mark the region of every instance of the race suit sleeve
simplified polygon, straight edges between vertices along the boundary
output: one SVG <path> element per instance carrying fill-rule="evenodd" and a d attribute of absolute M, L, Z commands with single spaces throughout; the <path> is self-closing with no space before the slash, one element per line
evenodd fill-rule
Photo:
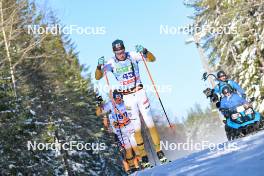
<path fill-rule="evenodd" d="M 154 55 L 149 51 L 148 51 L 146 55 L 143 55 L 144 59 L 149 62 L 154 62 L 156 59 Z M 130 54 L 132 57 L 133 58 L 137 61 L 142 61 L 142 57 L 140 53 L 132 52 L 130 52 Z"/>
<path fill-rule="evenodd" d="M 108 112 L 112 110 L 112 103 L 113 102 L 109 101 L 103 105 L 102 109 L 106 112 Z"/>
<path fill-rule="evenodd" d="M 104 65 L 103 68 L 98 68 L 97 66 L 95 73 L 95 78 L 96 80 L 100 80 L 103 76 L 103 72 L 106 71 L 111 71 L 112 73 L 113 69 L 111 63 L 108 63 Z"/>
<path fill-rule="evenodd" d="M 95 78 L 96 80 L 100 80 L 103 76 L 103 71 L 102 70 L 97 68 L 95 72 Z"/>
<path fill-rule="evenodd" d="M 111 104 L 112 105 L 110 101 L 100 106 L 96 107 L 96 116 L 98 116 L 98 117 L 105 114 L 106 113 L 110 111 L 111 111 L 111 106 L 112 108 Z"/>
<path fill-rule="evenodd" d="M 102 110 L 101 107 L 96 107 L 96 116 L 98 116 L 98 117 L 102 114 Z"/>
<path fill-rule="evenodd" d="M 236 89 L 239 94 L 241 95 L 245 95 L 245 91 L 234 81 L 233 80 L 229 80 L 229 84 L 235 89 Z"/>

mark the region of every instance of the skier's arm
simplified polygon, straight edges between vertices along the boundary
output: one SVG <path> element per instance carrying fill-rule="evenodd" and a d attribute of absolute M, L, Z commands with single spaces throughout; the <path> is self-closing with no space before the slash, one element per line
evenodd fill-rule
<path fill-rule="evenodd" d="M 102 69 L 102 65 L 99 64 L 96 69 L 95 74 L 95 78 L 96 80 L 100 80 L 102 78 L 104 74 L 103 75 L 103 70 L 108 71 L 112 71 L 112 69 L 111 64 L 107 64 L 103 66 L 103 67 Z"/>
<path fill-rule="evenodd" d="M 146 61 L 150 62 L 154 62 L 156 59 L 154 55 L 149 51 L 147 51 L 147 52 L 144 56 L 146 59 Z M 146 56 L 147 57 L 145 57 L 145 56 Z"/>
<path fill-rule="evenodd" d="M 101 70 L 101 66 L 98 67 L 98 65 L 95 72 L 95 78 L 96 80 L 100 80 L 103 76 L 103 71 Z"/>
<path fill-rule="evenodd" d="M 96 116 L 98 116 L 98 117 L 102 115 L 103 113 L 102 109 L 99 105 L 97 108 L 96 106 Z"/>
<path fill-rule="evenodd" d="M 135 48 L 136 48 L 137 56 L 133 58 L 136 58 L 138 60 L 142 60 L 142 57 L 140 53 L 142 53 L 145 60 L 149 62 L 154 62 L 156 59 L 154 55 L 149 51 L 141 45 L 136 45 Z"/>
<path fill-rule="evenodd" d="M 111 103 L 109 102 L 106 103 L 101 105 L 96 108 L 96 114 L 97 116 L 101 116 L 104 115 L 110 111 L 111 111 Z"/>
<path fill-rule="evenodd" d="M 139 53 L 134 52 L 130 52 L 130 54 L 132 57 L 133 58 L 138 62 L 143 60 L 141 59 L 143 59 L 144 59 L 148 62 L 154 62 L 156 59 L 154 55 L 150 52 L 148 50 L 148 52 L 144 54 L 143 53 L 143 58 L 142 57 L 142 55 Z"/>
<path fill-rule="evenodd" d="M 108 124 L 109 121 L 107 117 L 107 112 L 105 112 L 101 106 L 98 106 L 96 109 L 96 116 L 98 117 L 102 117 L 102 122 L 105 128 L 109 130 L 109 122 Z"/>

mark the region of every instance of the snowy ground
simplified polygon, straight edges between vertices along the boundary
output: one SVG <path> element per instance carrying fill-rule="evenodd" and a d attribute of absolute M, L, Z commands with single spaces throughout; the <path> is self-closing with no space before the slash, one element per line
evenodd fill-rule
<path fill-rule="evenodd" d="M 254 135 L 248 136 L 232 142 L 228 142 L 224 143 L 220 146 L 218 150 L 211 150 L 207 149 L 200 152 L 195 153 L 183 158 L 174 161 L 165 165 L 160 166 L 147 170 L 136 173 L 135 172 L 135 176 L 194 176 L 198 175 L 205 176 L 237 176 L 235 175 L 244 176 L 264 176 L 264 130 Z"/>

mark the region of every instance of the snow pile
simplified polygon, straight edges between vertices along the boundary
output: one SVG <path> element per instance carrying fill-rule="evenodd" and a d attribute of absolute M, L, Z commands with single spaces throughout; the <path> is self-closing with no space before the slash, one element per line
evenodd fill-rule
<path fill-rule="evenodd" d="M 147 170 L 136 173 L 135 175 L 140 176 L 176 176 L 183 176 L 190 175 L 194 176 L 198 175 L 207 176 L 219 176 L 223 175 L 226 176 L 230 175 L 231 176 L 235 175 L 246 176 L 250 175 L 259 176 L 263 176 L 264 166 L 264 132 L 259 132 L 259 133 L 237 140 L 230 142 L 226 142 L 221 146 L 228 146 L 230 147 L 221 148 L 217 150 L 211 151 L 209 149 L 199 152 L 193 154 L 183 158 L 177 160 L 170 163 Z"/>

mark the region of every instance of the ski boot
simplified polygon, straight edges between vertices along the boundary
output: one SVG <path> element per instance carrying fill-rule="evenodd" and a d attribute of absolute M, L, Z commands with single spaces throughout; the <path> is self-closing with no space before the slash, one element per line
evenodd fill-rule
<path fill-rule="evenodd" d="M 163 164 L 167 162 L 171 162 L 172 161 L 168 161 L 168 160 L 165 156 L 163 152 L 164 151 L 158 151 L 157 154 L 158 157 L 162 165 Z"/>
<path fill-rule="evenodd" d="M 122 161 L 124 170 L 129 176 L 130 170 L 130 168 L 127 162 L 127 161 L 124 160 Z"/>
<path fill-rule="evenodd" d="M 134 165 L 136 169 L 140 170 L 140 164 L 139 157 L 135 157 L 133 161 L 134 163 Z"/>
<path fill-rule="evenodd" d="M 127 171 L 125 172 L 129 175 L 130 175 L 139 170 L 138 168 L 132 168 Z"/>
<path fill-rule="evenodd" d="M 143 169 L 147 168 L 151 168 L 152 167 L 149 161 L 148 156 L 143 156 L 141 159 L 141 165 Z"/>

